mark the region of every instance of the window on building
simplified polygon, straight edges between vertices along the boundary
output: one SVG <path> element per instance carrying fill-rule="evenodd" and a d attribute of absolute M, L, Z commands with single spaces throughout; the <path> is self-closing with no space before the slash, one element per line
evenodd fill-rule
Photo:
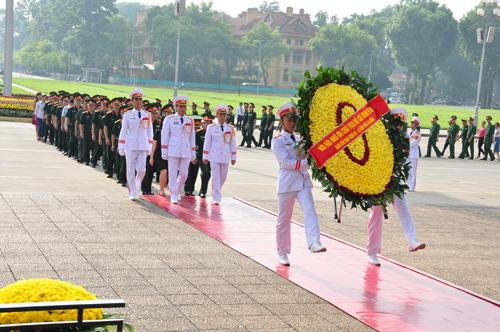
<path fill-rule="evenodd" d="M 291 44 L 291 39 L 287 39 L 287 44 Z"/>
<path fill-rule="evenodd" d="M 304 40 L 300 40 L 300 45 L 304 45 Z"/>
<path fill-rule="evenodd" d="M 283 84 L 287 84 L 289 80 L 288 69 L 284 69 L 283 78 Z"/>
<path fill-rule="evenodd" d="M 306 67 L 308 65 L 311 65 L 312 56 L 312 52 L 306 52 L 305 63 Z"/>
<path fill-rule="evenodd" d="M 303 57 L 303 51 L 294 51 L 293 56 L 293 63 L 294 67 L 298 67 L 302 65 Z"/>
<path fill-rule="evenodd" d="M 285 65 L 289 65 L 290 63 L 290 55 L 285 55 L 284 61 Z"/>

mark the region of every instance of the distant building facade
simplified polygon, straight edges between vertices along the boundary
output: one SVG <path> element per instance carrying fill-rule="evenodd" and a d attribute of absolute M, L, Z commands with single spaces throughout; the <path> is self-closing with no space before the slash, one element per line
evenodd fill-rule
<path fill-rule="evenodd" d="M 235 18 L 227 19 L 232 26 L 231 31 L 234 38 L 240 40 L 250 31 L 258 26 L 260 22 L 264 22 L 270 26 L 273 30 L 278 27 L 284 42 L 290 49 L 290 54 L 274 58 L 271 63 L 269 70 L 268 83 L 275 88 L 295 88 L 302 80 L 301 75 L 296 75 L 310 70 L 312 75 L 316 75 L 319 62 L 319 57 L 312 52 L 308 47 L 309 40 L 314 38 L 319 29 L 313 26 L 308 16 L 305 14 L 303 9 L 299 9 L 299 14 L 293 14 L 293 7 L 288 7 L 285 13 L 261 12 L 254 8 L 250 8 L 246 11 L 244 11 Z M 255 66 L 259 59 L 255 59 Z"/>

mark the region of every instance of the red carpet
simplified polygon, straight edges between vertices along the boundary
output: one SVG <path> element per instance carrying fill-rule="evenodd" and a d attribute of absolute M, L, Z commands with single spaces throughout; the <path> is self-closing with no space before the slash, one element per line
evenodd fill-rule
<path fill-rule="evenodd" d="M 304 230 L 301 224 L 292 224 L 292 251 L 290 255 L 291 267 L 283 267 L 278 264 L 275 236 L 276 215 L 270 212 L 235 198 L 225 198 L 220 206 L 213 205 L 212 200 L 195 197 L 183 197 L 178 205 L 171 204 L 168 197 L 146 196 L 150 201 L 174 215 L 253 260 L 280 274 L 294 283 L 313 293 L 373 328 L 382 331 L 500 331 L 500 303 L 494 301 L 435 277 L 388 259 L 380 258 L 382 266 L 378 268 L 367 263 L 367 255 L 365 250 L 330 236 L 322 234 L 321 241 L 328 249 L 327 253 L 311 254 L 306 247 Z"/>

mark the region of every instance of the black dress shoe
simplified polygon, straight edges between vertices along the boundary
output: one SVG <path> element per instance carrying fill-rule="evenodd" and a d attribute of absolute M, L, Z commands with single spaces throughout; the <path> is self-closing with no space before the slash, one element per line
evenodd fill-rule
<path fill-rule="evenodd" d="M 92 168 L 96 168 L 96 164 L 92 164 Z"/>
<path fill-rule="evenodd" d="M 117 180 L 116 183 L 121 184 L 121 180 Z"/>
<path fill-rule="evenodd" d="M 127 187 L 127 183 L 122 183 L 121 186 L 123 187 Z"/>
<path fill-rule="evenodd" d="M 112 174 L 108 174 L 107 178 L 113 178 L 113 175 Z"/>
<path fill-rule="evenodd" d="M 76 161 L 79 163 L 83 163 L 83 161 L 79 159 Z"/>
<path fill-rule="evenodd" d="M 143 195 L 153 195 L 153 193 L 151 192 L 144 192 Z"/>
<path fill-rule="evenodd" d="M 189 192 L 185 192 L 185 196 L 191 196 L 193 195 Z"/>
<path fill-rule="evenodd" d="M 87 162 L 84 164 L 88 166 L 88 165 L 91 163 Z"/>
<path fill-rule="evenodd" d="M 206 198 L 206 196 L 207 195 L 203 194 L 198 195 L 202 198 Z"/>

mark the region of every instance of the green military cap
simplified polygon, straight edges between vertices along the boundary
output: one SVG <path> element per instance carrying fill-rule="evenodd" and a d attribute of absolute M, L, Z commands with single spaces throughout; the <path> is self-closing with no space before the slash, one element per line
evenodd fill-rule
<path fill-rule="evenodd" d="M 90 95 L 86 93 L 84 93 L 83 95 L 82 93 L 82 97 L 83 99 L 90 98 Z"/>
<path fill-rule="evenodd" d="M 452 115 L 451 118 L 452 119 L 456 120 L 458 118 L 454 115 Z"/>
<path fill-rule="evenodd" d="M 113 103 L 117 103 L 121 104 L 122 103 L 121 98 L 122 97 L 116 97 L 115 99 L 114 97 L 111 101 L 112 105 Z"/>
<path fill-rule="evenodd" d="M 160 111 L 160 107 L 159 103 L 149 103 L 145 108 L 145 110 L 149 112 L 153 112 L 158 113 Z"/>
<path fill-rule="evenodd" d="M 169 103 L 167 104 L 166 105 L 162 107 L 162 111 L 165 112 L 169 112 L 173 113 L 174 112 L 173 105 L 174 104 Z"/>
<path fill-rule="evenodd" d="M 149 101 L 144 99 L 143 98 L 142 105 L 148 105 L 149 103 Z"/>
<path fill-rule="evenodd" d="M 474 121 L 474 118 L 470 117 L 467 119 L 470 121 Z"/>
<path fill-rule="evenodd" d="M 465 119 L 460 120 L 464 123 L 466 123 L 468 121 Z"/>
<path fill-rule="evenodd" d="M 125 105 L 124 105 L 120 107 L 119 111 L 122 112 L 127 112 L 128 111 L 128 107 Z"/>
<path fill-rule="evenodd" d="M 250 105 L 249 104 L 245 102 L 244 105 L 246 106 Z"/>
<path fill-rule="evenodd" d="M 228 105 L 228 108 L 234 109 L 235 108 L 231 105 Z"/>
<path fill-rule="evenodd" d="M 439 117 L 436 115 L 433 116 L 436 117 L 437 120 L 439 120 Z"/>
<path fill-rule="evenodd" d="M 275 108 L 271 105 L 268 105 L 268 108 L 272 110 L 273 109 Z"/>
<path fill-rule="evenodd" d="M 491 121 L 492 119 L 492 117 L 488 115 L 487 117 L 486 115 L 486 120 L 490 119 Z"/>
<path fill-rule="evenodd" d="M 253 107 L 254 109 L 255 107 L 254 103 L 249 103 L 249 105 Z"/>
<path fill-rule="evenodd" d="M 204 100 L 203 104 L 208 106 L 211 104 L 209 103 L 205 101 Z"/>

